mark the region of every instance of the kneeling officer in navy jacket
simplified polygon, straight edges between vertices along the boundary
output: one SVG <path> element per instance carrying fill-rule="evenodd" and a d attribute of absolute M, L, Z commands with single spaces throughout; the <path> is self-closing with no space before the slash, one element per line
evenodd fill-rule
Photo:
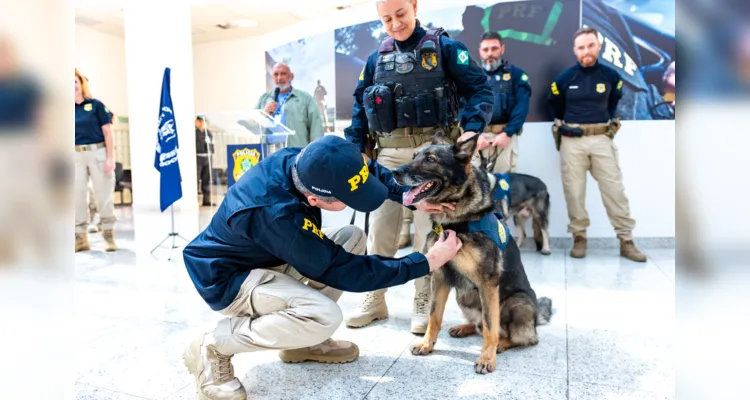
<path fill-rule="evenodd" d="M 424 255 L 416 252 L 399 259 L 374 255 L 365 256 L 366 238 L 362 230 L 352 225 L 336 228 L 321 228 L 321 210 L 342 211 L 348 206 L 360 212 L 370 212 L 378 208 L 386 199 L 401 202 L 403 193 L 410 188 L 396 185 L 390 171 L 373 161 L 366 161 L 357 145 L 335 136 L 325 136 L 302 148 L 289 148 L 278 151 L 247 172 L 230 190 L 208 227 L 185 248 L 183 253 L 187 270 L 199 293 L 212 309 L 226 316 L 213 331 L 201 335 L 187 349 L 184 356 L 187 367 L 196 377 L 199 397 L 209 399 L 245 399 L 245 389 L 234 376 L 231 358 L 236 353 L 275 349 L 280 350 L 279 357 L 286 362 L 316 361 L 330 363 L 351 362 L 359 356 L 359 349 L 354 343 L 329 339 L 343 321 L 342 312 L 336 303 L 343 291 L 364 292 L 400 285 L 425 275 L 447 263 L 461 247 L 460 241 L 452 231 Z M 443 205 L 422 204 L 416 208 L 429 213 L 441 212 Z"/>

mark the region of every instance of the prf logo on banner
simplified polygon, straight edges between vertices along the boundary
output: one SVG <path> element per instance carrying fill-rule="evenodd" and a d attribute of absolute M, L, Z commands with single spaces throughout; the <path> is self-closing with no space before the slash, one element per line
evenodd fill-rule
<path fill-rule="evenodd" d="M 260 152 L 256 149 L 246 148 L 235 150 L 232 156 L 234 161 L 233 176 L 235 182 L 239 180 L 246 171 L 257 165 L 260 160 L 261 156 Z"/>

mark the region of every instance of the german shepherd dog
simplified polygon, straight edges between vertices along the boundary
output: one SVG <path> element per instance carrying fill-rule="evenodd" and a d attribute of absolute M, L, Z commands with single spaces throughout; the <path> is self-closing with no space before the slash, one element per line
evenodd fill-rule
<path fill-rule="evenodd" d="M 549 226 L 550 197 L 545 183 L 540 179 L 531 175 L 516 173 L 506 173 L 504 178 L 509 181 L 509 193 L 500 199 L 502 213 L 506 221 L 512 218 L 517 232 L 517 247 L 522 247 L 526 237 L 525 228 L 526 221 L 531 217 L 536 249 L 544 255 L 550 255 Z"/>
<path fill-rule="evenodd" d="M 520 258 L 520 252 L 513 238 L 507 235 L 507 245 L 504 252 L 485 232 L 456 233 L 464 245 L 452 260 L 432 274 L 431 308 L 428 327 L 422 343 L 412 346 L 411 351 L 413 355 L 426 355 L 432 352 L 440 329 L 447 299 L 452 288 L 456 288 L 456 299 L 469 323 L 451 328 L 449 334 L 454 337 L 465 337 L 481 332 L 484 340 L 481 353 L 475 363 L 475 372 L 482 374 L 492 373 L 496 367 L 496 354 L 513 347 L 538 344 L 536 326 L 548 323 L 551 316 L 551 299 L 537 297 L 529 282 Z M 446 229 L 479 219 L 498 210 L 497 202 L 493 198 L 491 176 L 470 163 L 477 145 L 477 136 L 454 145 L 444 143 L 443 135 L 437 134 L 431 145 L 416 152 L 413 161 L 392 170 L 396 183 L 413 187 L 404 197 L 404 206 L 427 200 L 432 203 L 455 203 L 455 210 L 446 209 L 444 213 L 431 214 L 432 224 L 440 224 Z M 434 228 L 426 238 L 425 252 L 439 239 Z"/>

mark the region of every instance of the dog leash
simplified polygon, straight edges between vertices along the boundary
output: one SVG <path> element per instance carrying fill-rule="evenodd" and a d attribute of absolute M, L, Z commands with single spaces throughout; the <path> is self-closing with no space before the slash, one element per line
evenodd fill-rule
<path fill-rule="evenodd" d="M 369 212 L 368 212 L 366 213 L 365 214 L 365 224 L 364 231 L 367 237 L 369 234 Z M 357 212 L 358 211 L 354 210 L 350 221 L 350 225 L 354 225 L 355 223 L 356 216 Z M 365 251 L 364 255 L 367 255 L 367 249 L 365 249 Z"/>

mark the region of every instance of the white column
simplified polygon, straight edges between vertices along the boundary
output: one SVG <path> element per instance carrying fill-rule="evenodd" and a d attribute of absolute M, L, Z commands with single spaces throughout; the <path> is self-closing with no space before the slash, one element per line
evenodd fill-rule
<path fill-rule="evenodd" d="M 171 95 L 174 108 L 179 144 L 178 158 L 182 179 L 183 198 L 175 203 L 175 210 L 197 210 L 198 206 L 194 128 L 194 108 L 193 63 L 191 29 L 191 6 L 189 1 L 159 1 L 129 1 L 124 3 L 124 21 L 129 118 L 131 163 L 133 184 L 133 207 L 135 211 L 159 211 L 160 174 L 154 167 L 155 146 L 157 142 L 158 119 L 163 72 L 166 67 L 171 68 Z"/>

